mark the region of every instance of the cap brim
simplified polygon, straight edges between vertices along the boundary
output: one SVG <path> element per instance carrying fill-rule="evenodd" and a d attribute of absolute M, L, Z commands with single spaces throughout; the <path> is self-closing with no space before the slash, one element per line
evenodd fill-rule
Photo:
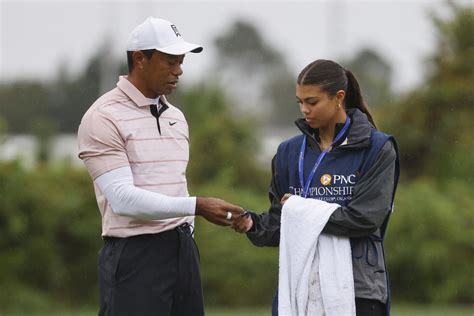
<path fill-rule="evenodd" d="M 199 45 L 186 42 L 180 42 L 170 46 L 159 48 L 154 48 L 158 51 L 172 55 L 182 55 L 190 52 L 195 53 L 199 53 L 203 51 L 203 47 L 199 46 Z"/>

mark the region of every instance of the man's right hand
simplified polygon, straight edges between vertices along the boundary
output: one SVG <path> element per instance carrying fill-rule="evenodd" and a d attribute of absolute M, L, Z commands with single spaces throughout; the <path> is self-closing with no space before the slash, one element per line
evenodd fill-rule
<path fill-rule="evenodd" d="M 230 226 L 232 223 L 232 219 L 238 216 L 241 216 L 244 212 L 243 208 L 229 203 L 223 200 L 218 198 L 206 197 L 196 197 L 196 208 L 195 215 L 204 217 L 208 221 L 217 225 L 224 226 Z M 229 218 L 229 211 L 231 215 L 231 218 Z"/>

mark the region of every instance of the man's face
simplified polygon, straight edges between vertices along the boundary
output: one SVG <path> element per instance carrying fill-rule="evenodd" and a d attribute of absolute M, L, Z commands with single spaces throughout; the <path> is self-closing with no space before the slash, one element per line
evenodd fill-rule
<path fill-rule="evenodd" d="M 183 62 L 185 55 L 171 55 L 156 51 L 155 51 L 150 59 L 144 58 L 143 61 L 143 67 L 141 73 L 141 77 L 143 81 L 144 95 L 150 98 L 155 98 L 161 95 L 168 95 L 175 89 L 179 79 L 183 72 L 181 66 Z"/>

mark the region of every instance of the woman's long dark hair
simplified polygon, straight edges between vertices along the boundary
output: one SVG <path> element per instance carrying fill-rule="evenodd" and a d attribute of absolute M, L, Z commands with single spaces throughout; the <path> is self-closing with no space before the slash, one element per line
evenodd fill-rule
<path fill-rule="evenodd" d="M 306 66 L 300 73 L 297 79 L 297 85 L 316 85 L 320 86 L 322 90 L 331 96 L 335 96 L 340 89 L 346 92 L 344 106 L 346 109 L 355 108 L 365 113 L 370 123 L 375 127 L 375 123 L 362 96 L 359 84 L 353 73 L 349 70 L 345 69 L 334 61 L 319 59 Z"/>

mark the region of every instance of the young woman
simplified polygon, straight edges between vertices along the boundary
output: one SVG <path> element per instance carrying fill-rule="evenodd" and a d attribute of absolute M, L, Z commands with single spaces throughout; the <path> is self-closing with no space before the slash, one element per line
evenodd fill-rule
<path fill-rule="evenodd" d="M 233 228 L 237 231 L 246 233 L 251 242 L 257 246 L 279 246 L 280 238 L 280 223 L 282 204 L 291 194 L 338 204 L 339 206 L 330 217 L 322 232 L 350 238 L 352 257 L 356 311 L 357 315 L 385 315 L 389 314 L 390 294 L 382 241 L 392 208 L 399 172 L 397 146 L 393 137 L 378 131 L 364 101 L 357 81 L 352 72 L 330 60 L 316 60 L 304 68 L 298 76 L 296 88 L 296 100 L 304 117 L 295 121 L 302 134 L 281 143 L 272 161 L 272 179 L 269 191 L 271 205 L 268 212 L 259 215 L 249 211 L 249 216 L 234 222 Z M 273 315 L 277 315 L 277 294 L 273 303 Z"/>

